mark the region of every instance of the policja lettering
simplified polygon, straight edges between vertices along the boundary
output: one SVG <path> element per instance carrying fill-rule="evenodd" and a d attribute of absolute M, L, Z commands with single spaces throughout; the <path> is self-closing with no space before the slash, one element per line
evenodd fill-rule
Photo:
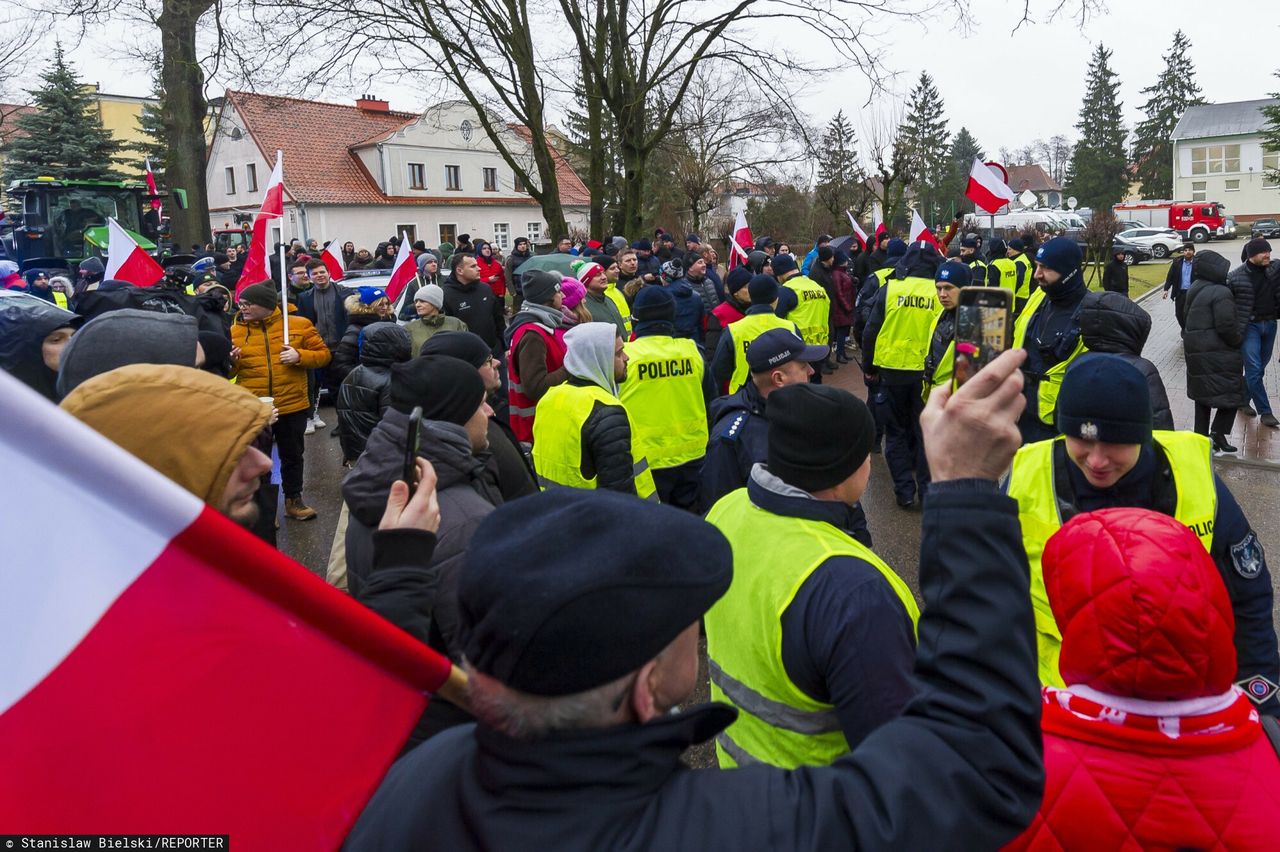
<path fill-rule="evenodd" d="M 920 308 L 932 311 L 936 310 L 936 298 L 917 295 L 906 294 L 898 296 L 897 303 L 898 307 Z"/>
<path fill-rule="evenodd" d="M 637 378 L 641 380 L 648 379 L 665 378 L 691 375 L 694 371 L 692 360 L 687 359 L 675 359 L 643 363 L 639 364 L 637 371 Z"/>

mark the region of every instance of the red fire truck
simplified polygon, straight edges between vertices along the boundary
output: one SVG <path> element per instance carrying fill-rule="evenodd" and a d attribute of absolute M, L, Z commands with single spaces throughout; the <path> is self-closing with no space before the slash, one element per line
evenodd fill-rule
<path fill-rule="evenodd" d="M 1182 237 L 1198 243 L 1214 239 L 1232 239 L 1235 235 L 1235 221 L 1227 213 L 1225 205 L 1218 202 L 1195 202 L 1139 201 L 1139 202 L 1116 204 L 1113 209 L 1117 218 L 1123 221 L 1133 221 L 1152 228 L 1166 227 L 1178 231 Z"/>

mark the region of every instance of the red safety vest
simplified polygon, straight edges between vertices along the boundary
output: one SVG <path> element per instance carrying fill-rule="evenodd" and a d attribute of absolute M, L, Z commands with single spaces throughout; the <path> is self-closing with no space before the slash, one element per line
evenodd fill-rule
<path fill-rule="evenodd" d="M 518 328 L 512 337 L 511 347 L 507 356 L 509 380 L 508 398 L 509 402 L 509 423 L 518 440 L 528 443 L 533 443 L 533 427 L 537 402 L 525 394 L 522 386 L 514 353 L 522 337 L 531 331 L 541 337 L 546 347 L 548 373 L 557 370 L 562 366 L 567 349 L 564 339 L 565 330 L 561 327 L 550 333 L 538 324 L 530 322 Z"/>

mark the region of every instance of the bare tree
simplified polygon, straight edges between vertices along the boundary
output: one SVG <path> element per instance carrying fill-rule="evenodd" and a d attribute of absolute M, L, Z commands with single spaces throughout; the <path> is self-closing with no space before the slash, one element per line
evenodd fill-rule
<path fill-rule="evenodd" d="M 1072 155 L 1073 145 L 1065 135 L 1056 134 L 1047 141 L 1043 140 L 1036 140 L 1035 144 L 1039 161 L 1044 164 L 1051 178 L 1060 184 L 1065 178 L 1066 171 Z"/>
<path fill-rule="evenodd" d="M 876 113 L 864 114 L 862 135 L 869 152 L 867 173 L 869 188 L 874 198 L 880 204 L 885 223 L 890 226 L 901 219 L 905 219 L 907 189 L 916 178 L 912 169 L 913 159 L 902 138 L 901 104 L 892 108 Z"/>
<path fill-rule="evenodd" d="M 6 69 L 7 74 L 0 76 L 0 144 L 7 133 L 6 124 L 22 107 L 10 102 L 19 99 L 15 91 L 13 70 L 29 65 L 29 52 L 37 46 L 46 30 L 43 16 L 19 9 L 7 3 L 0 3 L 0 68 Z"/>

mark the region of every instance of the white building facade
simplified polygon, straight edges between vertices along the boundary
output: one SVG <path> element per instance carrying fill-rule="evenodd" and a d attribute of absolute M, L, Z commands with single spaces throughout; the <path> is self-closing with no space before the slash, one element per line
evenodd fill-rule
<path fill-rule="evenodd" d="M 1261 108 L 1280 104 L 1280 99 L 1259 100 L 1194 106 L 1188 108 L 1173 132 L 1173 189 L 1175 201 L 1198 202 L 1220 202 L 1239 223 L 1280 216 L 1280 182 L 1274 175 L 1280 171 L 1280 153 L 1264 150 L 1262 132 L 1266 120 Z"/>

